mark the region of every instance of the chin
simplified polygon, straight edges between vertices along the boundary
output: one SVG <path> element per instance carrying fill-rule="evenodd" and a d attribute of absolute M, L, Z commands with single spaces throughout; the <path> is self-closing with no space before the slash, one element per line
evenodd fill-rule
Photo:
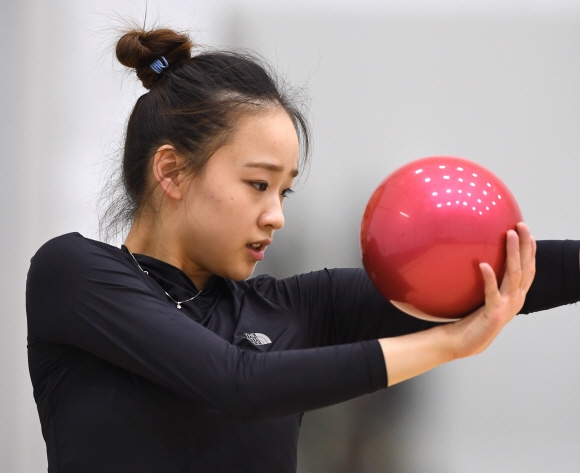
<path fill-rule="evenodd" d="M 248 279 L 253 273 L 255 269 L 256 265 L 255 264 L 250 268 L 240 268 L 236 270 L 233 270 L 225 272 L 221 276 L 227 279 L 230 279 L 236 281 L 242 281 Z"/>

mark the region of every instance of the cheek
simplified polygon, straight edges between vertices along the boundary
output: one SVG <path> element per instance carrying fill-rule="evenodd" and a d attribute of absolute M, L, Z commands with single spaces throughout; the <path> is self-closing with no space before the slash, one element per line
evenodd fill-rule
<path fill-rule="evenodd" d="M 243 228 L 249 226 L 251 203 L 243 193 L 243 190 L 231 185 L 216 185 L 210 186 L 200 186 L 188 195 L 186 215 L 190 230 L 193 230 L 204 239 L 212 238 L 221 244 L 227 243 L 223 238 L 231 240 Z M 225 187 L 229 188 L 229 192 L 221 192 Z"/>
<path fill-rule="evenodd" d="M 190 215 L 191 222 L 208 238 L 214 239 L 214 242 L 223 245 L 231 242 L 244 226 L 247 211 L 243 205 L 239 205 L 242 201 L 232 196 L 222 196 L 212 195 L 201 204 L 196 207 Z"/>
<path fill-rule="evenodd" d="M 209 193 L 208 198 L 213 203 L 218 205 L 223 203 L 228 202 L 229 199 L 227 195 L 226 196 L 215 193 Z M 230 198 L 233 199 L 233 198 L 234 197 Z"/>
<path fill-rule="evenodd" d="M 212 215 L 227 213 L 231 202 L 233 201 L 233 197 L 226 193 L 215 192 L 213 189 L 199 189 L 198 192 L 189 196 L 190 208 L 199 214 Z"/>

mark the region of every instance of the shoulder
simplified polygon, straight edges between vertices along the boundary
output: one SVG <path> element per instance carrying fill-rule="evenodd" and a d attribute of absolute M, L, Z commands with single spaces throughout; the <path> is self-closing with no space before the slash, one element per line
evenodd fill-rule
<path fill-rule="evenodd" d="M 89 251 L 92 249 L 111 252 L 120 252 L 120 249 L 104 243 L 84 237 L 78 232 L 72 232 L 53 238 L 42 245 L 33 257 L 42 256 L 57 255 L 62 256 L 66 254 L 78 254 Z"/>
<path fill-rule="evenodd" d="M 78 233 L 69 233 L 51 239 L 41 246 L 31 259 L 31 263 L 29 271 L 28 278 L 36 276 L 55 278 L 66 275 L 70 277 L 79 277 L 89 270 L 111 268 L 118 266 L 128 267 L 130 264 L 120 248 L 87 238 Z"/>
<path fill-rule="evenodd" d="M 125 259 L 121 249 L 105 243 L 87 238 L 76 232 L 55 237 L 43 244 L 32 258 L 33 262 L 38 259 L 48 259 L 61 258 L 77 260 L 94 255 L 112 255 L 121 260 Z"/>

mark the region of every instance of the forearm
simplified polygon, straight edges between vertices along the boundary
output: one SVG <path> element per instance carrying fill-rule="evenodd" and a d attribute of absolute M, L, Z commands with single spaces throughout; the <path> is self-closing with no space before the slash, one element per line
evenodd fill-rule
<path fill-rule="evenodd" d="M 384 356 L 388 374 L 388 382 L 389 386 L 393 385 L 419 375 L 449 361 L 454 358 L 451 347 L 449 330 L 444 326 L 440 326 L 422 332 L 391 338 L 384 338 L 379 340 Z"/>

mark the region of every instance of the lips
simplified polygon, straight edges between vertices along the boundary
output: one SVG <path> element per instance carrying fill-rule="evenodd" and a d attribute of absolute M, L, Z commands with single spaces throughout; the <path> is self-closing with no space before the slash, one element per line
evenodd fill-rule
<path fill-rule="evenodd" d="M 263 240 L 257 241 L 249 243 L 246 246 L 252 250 L 259 251 L 265 251 L 266 247 L 271 244 L 272 240 L 270 239 L 265 239 Z"/>
<path fill-rule="evenodd" d="M 265 240 L 249 243 L 246 246 L 251 254 L 257 261 L 261 261 L 264 257 L 264 252 L 267 246 L 271 243 L 271 239 L 267 239 L 269 240 Z"/>

